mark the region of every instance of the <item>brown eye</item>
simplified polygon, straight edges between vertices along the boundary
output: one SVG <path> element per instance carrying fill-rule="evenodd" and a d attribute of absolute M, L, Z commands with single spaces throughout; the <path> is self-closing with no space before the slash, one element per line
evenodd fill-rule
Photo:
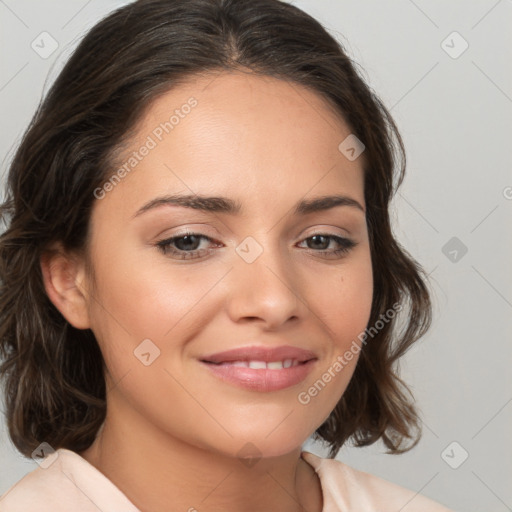
<path fill-rule="evenodd" d="M 307 243 L 308 249 L 311 249 L 315 253 L 337 256 L 348 252 L 358 244 L 352 240 L 334 235 L 324 234 L 316 234 L 303 240 Z M 333 240 L 338 245 L 338 249 L 329 250 L 327 249 Z"/>
<path fill-rule="evenodd" d="M 196 233 L 184 233 L 184 234 L 159 241 L 156 245 L 161 252 L 167 255 L 175 256 L 179 259 L 193 259 L 202 256 L 205 252 L 208 253 L 210 249 L 198 249 L 202 240 L 213 242 L 212 239 L 204 235 Z"/>

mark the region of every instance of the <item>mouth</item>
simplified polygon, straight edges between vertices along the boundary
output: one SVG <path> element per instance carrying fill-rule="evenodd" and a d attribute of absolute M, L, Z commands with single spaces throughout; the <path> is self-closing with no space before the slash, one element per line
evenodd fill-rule
<path fill-rule="evenodd" d="M 296 347 L 285 345 L 280 347 L 250 346 L 237 348 L 221 352 L 215 353 L 202 357 L 201 360 L 207 363 L 221 364 L 239 362 L 246 363 L 263 363 L 270 364 L 277 363 L 282 364 L 286 363 L 286 367 L 306 362 L 317 357 L 314 352 Z"/>
<path fill-rule="evenodd" d="M 275 348 L 253 346 L 241 348 L 209 355 L 200 359 L 201 363 L 206 366 L 213 375 L 230 384 L 255 391 L 269 392 L 284 389 L 298 384 L 304 380 L 310 372 L 318 358 L 313 352 L 289 346 L 283 346 Z"/>

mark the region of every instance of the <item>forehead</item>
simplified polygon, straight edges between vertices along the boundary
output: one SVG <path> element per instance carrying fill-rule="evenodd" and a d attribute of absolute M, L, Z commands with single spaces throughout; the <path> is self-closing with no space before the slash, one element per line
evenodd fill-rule
<path fill-rule="evenodd" d="M 172 143 L 166 135 L 172 134 L 172 138 L 187 138 L 190 143 L 196 140 L 202 143 L 209 142 L 213 145 L 227 142 L 236 149 L 236 142 L 244 144 L 242 149 L 248 149 L 248 136 L 255 144 L 271 142 L 266 152 L 276 158 L 275 147 L 286 142 L 297 151 L 300 147 L 305 152 L 331 153 L 338 145 L 338 139 L 351 133 L 349 127 L 331 104 L 318 93 L 296 83 L 250 72 L 218 72 L 192 78 L 187 82 L 176 87 L 156 99 L 148 108 L 139 125 L 138 135 L 143 136 L 156 130 L 157 139 L 160 125 L 170 120 L 173 126 L 169 133 L 164 129 L 163 138 Z M 192 101 L 197 104 L 192 108 L 187 108 L 187 103 Z M 226 141 L 226 134 L 237 138 Z M 282 146 L 281 154 L 287 148 Z M 190 122 L 184 122 L 188 117 Z"/>
<path fill-rule="evenodd" d="M 350 192 L 358 202 L 364 203 L 362 158 L 350 162 L 337 147 L 351 133 L 349 127 L 331 105 L 318 94 L 300 85 L 271 77 L 239 72 L 221 72 L 195 77 L 161 95 L 149 105 L 125 151 L 118 157 L 113 172 L 122 167 L 127 171 L 110 196 L 121 202 L 123 209 L 161 192 L 214 193 L 239 199 L 261 197 L 286 200 L 313 193 Z"/>

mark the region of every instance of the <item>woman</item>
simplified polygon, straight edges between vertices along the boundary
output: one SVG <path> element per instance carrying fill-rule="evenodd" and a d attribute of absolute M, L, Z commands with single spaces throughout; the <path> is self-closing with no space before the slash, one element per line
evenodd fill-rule
<path fill-rule="evenodd" d="M 388 214 L 389 201 L 404 172 L 403 144 L 391 116 L 360 77 L 341 47 L 316 21 L 295 7 L 275 0 L 139 0 L 110 14 L 87 34 L 57 79 L 30 126 L 11 164 L 2 212 L 8 226 L 0 241 L 0 298 L 2 366 L 10 437 L 19 451 L 42 465 L 6 492 L 0 501 L 1 511 L 218 511 L 447 511 L 441 504 L 332 459 L 348 440 L 362 447 L 382 439 L 391 454 L 408 450 L 419 440 L 419 421 L 406 387 L 396 374 L 395 362 L 429 327 L 431 310 L 422 270 L 393 237 Z M 312 434 L 330 446 L 330 460 L 302 451 L 302 445 Z"/>

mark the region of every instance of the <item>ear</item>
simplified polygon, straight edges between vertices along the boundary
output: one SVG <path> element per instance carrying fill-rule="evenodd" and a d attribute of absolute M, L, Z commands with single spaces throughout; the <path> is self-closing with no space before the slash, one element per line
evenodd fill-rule
<path fill-rule="evenodd" d="M 86 329 L 90 327 L 88 307 L 89 302 L 85 282 L 86 274 L 83 259 L 73 254 L 66 252 L 59 243 L 44 251 L 40 259 L 40 263 L 45 289 L 50 300 L 72 326 L 79 329 Z"/>

